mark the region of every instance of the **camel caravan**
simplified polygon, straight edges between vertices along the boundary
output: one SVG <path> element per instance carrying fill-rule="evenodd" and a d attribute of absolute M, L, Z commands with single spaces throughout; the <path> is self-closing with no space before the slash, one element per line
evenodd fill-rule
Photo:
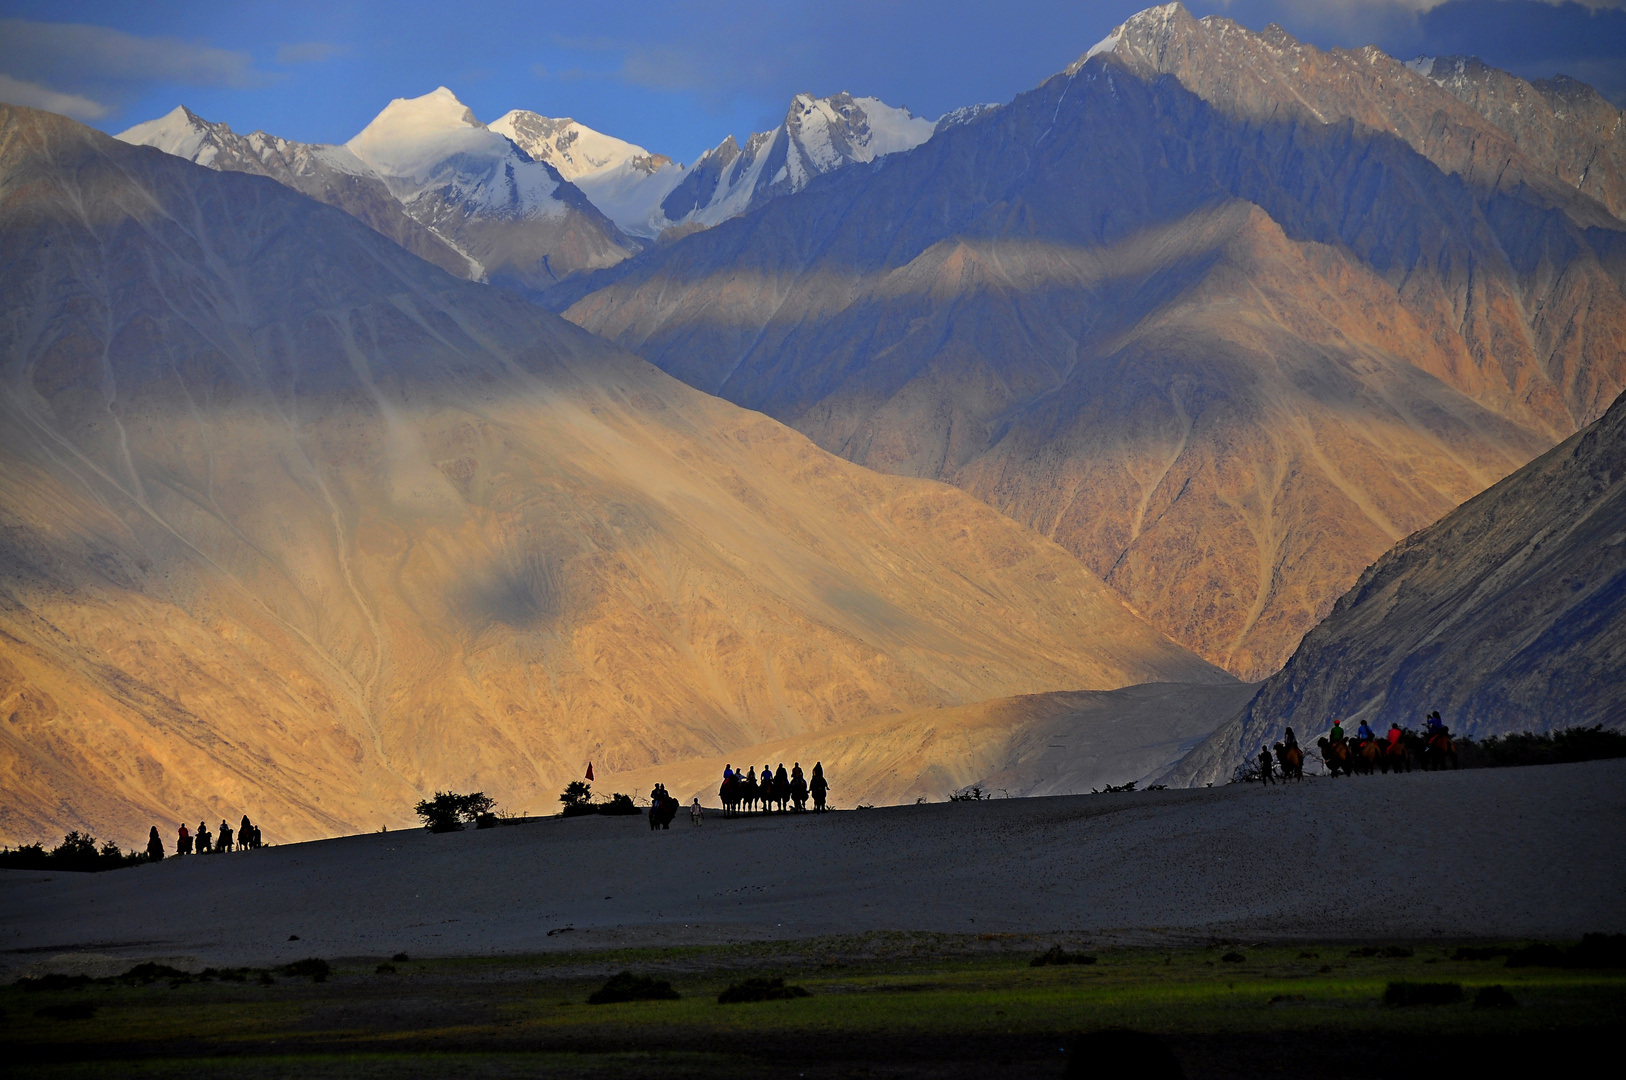
<path fill-rule="evenodd" d="M 1459 767 L 1456 746 L 1438 711 L 1429 714 L 1424 732 L 1420 734 L 1392 724 L 1386 736 L 1378 737 L 1363 719 L 1353 739 L 1347 737 L 1341 722 L 1336 720 L 1329 734 L 1316 740 L 1319 754 L 1330 776 L 1412 771 L 1414 765 L 1428 771 Z M 1282 740 L 1274 744 L 1274 770 L 1271 748 L 1261 747 L 1258 772 L 1261 783 L 1275 783 L 1273 772 L 1278 768 L 1282 779 L 1302 780 L 1305 753 L 1298 745 L 1292 727 L 1287 727 Z"/>
<path fill-rule="evenodd" d="M 733 770 L 731 765 L 726 766 L 719 792 L 725 816 L 760 811 L 767 814 L 774 811 L 804 813 L 811 797 L 814 813 L 825 812 L 828 787 L 821 763 L 815 763 L 810 779 L 805 777 L 798 761 L 788 773 L 781 761 L 776 771 L 764 765 L 759 778 L 755 768 L 750 768 L 744 773 Z"/>

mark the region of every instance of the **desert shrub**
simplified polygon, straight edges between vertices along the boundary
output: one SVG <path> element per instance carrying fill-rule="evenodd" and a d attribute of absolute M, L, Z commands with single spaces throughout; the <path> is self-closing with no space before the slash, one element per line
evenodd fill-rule
<path fill-rule="evenodd" d="M 98 846 L 95 837 L 75 831 L 68 832 L 58 847 L 46 851 L 40 843 L 21 846 L 15 849 L 0 849 L 0 868 L 82 872 L 96 872 L 117 869 L 148 861 L 146 854 L 139 852 L 122 853 L 115 842 L 109 841 Z"/>
<path fill-rule="evenodd" d="M 1388 983 L 1383 999 L 1385 1005 L 1401 1007 L 1450 1004 L 1461 1002 L 1464 997 L 1462 984 L 1451 982 L 1420 982 L 1397 981 Z"/>
<path fill-rule="evenodd" d="M 375 971 L 376 974 L 397 974 L 397 969 L 392 963 L 381 963 L 376 966 Z"/>
<path fill-rule="evenodd" d="M 593 804 L 590 784 L 583 781 L 574 781 L 569 784 L 559 797 L 562 804 L 561 816 L 565 817 L 586 815 L 596 813 L 597 809 Z"/>
<path fill-rule="evenodd" d="M 1236 766 L 1231 777 L 1227 782 L 1228 784 L 1253 783 L 1261 781 L 1260 767 L 1257 761 L 1252 758 Z"/>
<path fill-rule="evenodd" d="M 605 1004 L 646 1000 L 678 1000 L 680 996 L 667 981 L 655 979 L 649 976 L 635 976 L 629 971 L 624 971 L 612 977 L 587 999 L 589 1004 Z"/>
<path fill-rule="evenodd" d="M 614 793 L 608 802 L 600 805 L 597 809 L 600 814 L 614 816 L 639 815 L 643 812 L 635 805 L 630 797 L 621 793 Z"/>
<path fill-rule="evenodd" d="M 283 966 L 279 969 L 279 973 L 291 977 L 310 977 L 314 983 L 324 982 L 331 973 L 331 967 L 327 961 L 317 958 L 306 958 Z"/>
<path fill-rule="evenodd" d="M 169 979 L 190 980 L 190 974 L 167 965 L 145 962 L 134 966 L 118 977 L 121 981 L 150 983 L 159 979 Z"/>
<path fill-rule="evenodd" d="M 1500 984 L 1482 987 L 1476 992 L 1473 1001 L 1473 1008 L 1477 1009 L 1514 1007 L 1518 1004 L 1511 994 Z"/>
<path fill-rule="evenodd" d="M 1136 791 L 1136 781 L 1131 781 L 1120 785 L 1106 785 L 1101 789 L 1098 790 L 1092 789 L 1092 794 L 1109 793 L 1126 793 Z"/>
<path fill-rule="evenodd" d="M 949 801 L 985 801 L 991 799 L 991 793 L 986 792 L 978 785 L 973 785 L 949 795 Z"/>
<path fill-rule="evenodd" d="M 1230 963 L 1242 963 L 1246 961 L 1245 955 L 1237 951 L 1229 951 L 1221 957 L 1221 962 Z"/>
<path fill-rule="evenodd" d="M 1091 965 L 1097 963 L 1097 957 L 1079 952 L 1069 952 L 1059 945 L 1053 945 L 1049 950 L 1032 959 L 1029 965 L 1035 967 L 1057 965 Z"/>
<path fill-rule="evenodd" d="M 434 833 L 441 833 L 460 830 L 464 827 L 462 819 L 462 796 L 452 792 L 437 792 L 432 800 L 421 800 L 414 809 L 428 830 Z"/>
<path fill-rule="evenodd" d="M 1592 727 L 1573 727 L 1549 733 L 1513 733 L 1479 740 L 1475 745 L 1480 755 L 1489 766 L 1516 766 L 1575 762 L 1626 757 L 1626 733 L 1604 730 L 1600 724 Z"/>
<path fill-rule="evenodd" d="M 497 827 L 499 821 L 496 813 L 480 813 L 475 819 L 475 825 L 476 829 L 487 829 Z"/>
<path fill-rule="evenodd" d="M 1345 955 L 1349 958 L 1371 958 L 1379 955 L 1379 948 L 1372 946 L 1364 946 L 1349 950 Z"/>
<path fill-rule="evenodd" d="M 794 999 L 811 996 L 805 988 L 798 986 L 786 986 L 782 978 L 767 979 L 763 978 L 751 978 L 742 983 L 733 984 L 719 994 L 717 1000 L 719 1004 L 744 1003 Z"/>
<path fill-rule="evenodd" d="M 396 963 L 407 962 L 410 958 L 406 952 L 400 952 L 391 956 L 391 961 Z"/>

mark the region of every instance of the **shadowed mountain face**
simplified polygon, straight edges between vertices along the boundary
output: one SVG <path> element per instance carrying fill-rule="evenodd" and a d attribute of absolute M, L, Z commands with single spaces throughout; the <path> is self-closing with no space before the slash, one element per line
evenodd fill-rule
<path fill-rule="evenodd" d="M 1171 6 L 1138 15 L 1073 68 L 1007 105 L 943 122 L 929 143 L 869 166 L 853 165 L 740 219 L 563 287 L 552 298 L 575 321 L 620 343 L 688 383 L 784 420 L 830 450 L 883 471 L 948 480 L 1069 548 L 1157 627 L 1244 679 L 1268 676 L 1375 557 L 1600 414 L 1626 382 L 1626 226 L 1450 92 L 1375 50 L 1321 53 L 1272 30 L 1260 35 Z"/>
<path fill-rule="evenodd" d="M 1339 718 L 1351 729 L 1363 719 L 1380 732 L 1393 723 L 1420 729 L 1427 711 L 1438 710 L 1452 731 L 1469 736 L 1599 725 L 1626 730 L 1626 448 L 1626 399 L 1624 395 L 1595 423 L 1380 558 L 1338 602 L 1329 618 L 1309 634 L 1284 669 L 1266 683 L 1241 715 L 1221 727 L 1168 775 L 1171 783 L 1196 785 L 1229 777 L 1236 766 L 1293 726 L 1305 745 Z"/>
<path fill-rule="evenodd" d="M 414 800 L 436 789 L 483 789 L 511 807 L 541 808 L 590 761 L 614 770 L 718 752 L 866 716 L 1049 690 L 1230 679 L 1140 621 L 1064 550 L 949 486 L 867 473 L 774 422 L 702 394 L 516 296 L 452 278 L 344 214 L 259 177 L 211 171 L 42 112 L 6 107 L 0 116 L 0 538 L 0 841 L 32 840 L 83 827 L 129 842 L 159 824 L 251 814 L 274 841 L 406 823 Z"/>

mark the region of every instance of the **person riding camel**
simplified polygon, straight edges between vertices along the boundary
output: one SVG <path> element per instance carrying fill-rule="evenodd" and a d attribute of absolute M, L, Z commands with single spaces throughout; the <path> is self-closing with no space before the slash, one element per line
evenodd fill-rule
<path fill-rule="evenodd" d="M 1345 733 L 1340 720 L 1335 720 L 1328 737 L 1329 742 L 1336 743 L 1345 740 Z"/>
<path fill-rule="evenodd" d="M 1375 734 L 1363 718 L 1357 730 L 1357 737 L 1362 743 L 1371 741 L 1375 739 Z"/>
<path fill-rule="evenodd" d="M 727 782 L 734 778 L 736 774 L 732 769 L 731 764 L 725 764 L 725 768 L 723 772 L 723 778 L 724 782 Z"/>
<path fill-rule="evenodd" d="M 805 779 L 804 774 L 799 762 L 795 762 L 791 774 L 792 781 L 801 779 Z"/>
<path fill-rule="evenodd" d="M 1387 741 L 1391 747 L 1399 743 L 1403 736 L 1403 733 L 1397 722 L 1392 722 L 1389 730 L 1387 734 Z"/>
<path fill-rule="evenodd" d="M 1299 746 L 1296 741 L 1296 736 L 1292 727 L 1289 726 L 1284 729 L 1283 743 L 1284 747 L 1290 749 L 1295 749 Z"/>
<path fill-rule="evenodd" d="M 1426 733 L 1431 737 L 1448 733 L 1448 729 L 1444 724 L 1438 711 L 1429 712 L 1426 722 Z"/>
<path fill-rule="evenodd" d="M 195 839 L 195 853 L 212 853 L 211 835 L 204 821 L 200 821 Z"/>

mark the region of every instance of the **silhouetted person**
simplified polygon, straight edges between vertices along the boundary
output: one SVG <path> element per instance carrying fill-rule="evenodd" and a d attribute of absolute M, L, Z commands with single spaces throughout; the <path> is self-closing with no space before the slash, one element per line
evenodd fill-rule
<path fill-rule="evenodd" d="M 220 824 L 217 850 L 224 852 L 231 852 L 233 845 L 233 832 L 228 822 L 223 819 Z"/>
<path fill-rule="evenodd" d="M 799 762 L 796 762 L 791 772 L 791 780 L 804 779 L 804 774 Z"/>
<path fill-rule="evenodd" d="M 1272 775 L 1272 756 L 1269 748 L 1262 746 L 1259 756 L 1259 770 L 1261 782 L 1266 784 L 1274 782 Z"/>
<path fill-rule="evenodd" d="M 176 852 L 177 856 L 190 854 L 192 850 L 192 837 L 186 825 L 183 823 L 179 826 Z"/>
<path fill-rule="evenodd" d="M 156 826 L 152 825 L 146 850 L 150 861 L 161 861 L 165 856 L 164 847 Z"/>
<path fill-rule="evenodd" d="M 200 821 L 195 841 L 195 848 L 198 853 L 208 853 L 212 851 L 211 835 L 205 822 Z"/>
<path fill-rule="evenodd" d="M 690 813 L 692 825 L 699 827 L 702 823 L 703 811 L 698 796 L 695 796 L 690 807 Z"/>
<path fill-rule="evenodd" d="M 247 850 L 251 845 L 254 834 L 254 828 L 246 812 L 241 820 L 237 834 L 237 842 L 240 850 Z"/>
<path fill-rule="evenodd" d="M 1297 748 L 1296 736 L 1291 726 L 1285 728 L 1283 739 L 1284 748 Z"/>
<path fill-rule="evenodd" d="M 822 763 L 816 762 L 813 768 L 809 790 L 814 802 L 815 812 L 823 812 L 825 808 L 826 797 L 828 786 L 822 768 Z"/>

